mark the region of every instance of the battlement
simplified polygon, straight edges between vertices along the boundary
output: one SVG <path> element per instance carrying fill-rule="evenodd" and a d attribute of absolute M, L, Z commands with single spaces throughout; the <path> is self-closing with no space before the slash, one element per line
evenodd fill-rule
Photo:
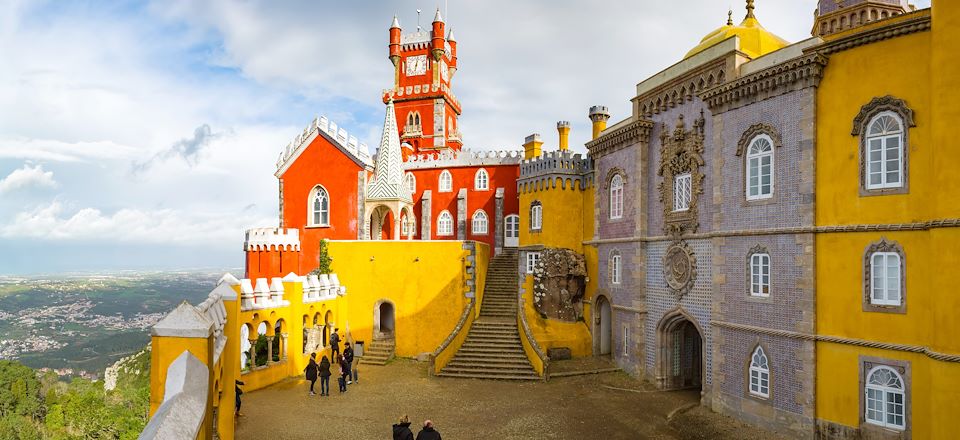
<path fill-rule="evenodd" d="M 568 151 L 552 151 L 535 158 L 522 161 L 520 165 L 520 176 L 517 182 L 519 192 L 538 191 L 553 188 L 567 189 L 576 187 L 582 190 L 592 185 L 594 171 L 591 156 Z"/>
<path fill-rule="evenodd" d="M 341 285 L 339 279 L 335 273 L 328 274 L 312 275 L 300 277 L 303 287 L 303 303 L 310 303 L 333 299 L 339 296 L 343 296 L 346 292 L 346 287 Z"/>
<path fill-rule="evenodd" d="M 404 170 L 456 167 L 471 166 L 487 166 L 519 164 L 523 157 L 523 151 L 510 150 L 473 151 L 469 149 L 464 149 L 459 151 L 445 150 L 438 153 L 432 153 L 409 156 L 404 164 Z"/>
<path fill-rule="evenodd" d="M 356 137 L 351 135 L 344 129 L 324 116 L 318 116 L 304 130 L 285 147 L 278 158 L 276 175 L 279 177 L 299 155 L 316 137 L 322 131 L 336 144 L 359 161 L 367 165 L 372 164 L 368 148 L 366 144 L 358 141 Z"/>
<path fill-rule="evenodd" d="M 434 95 L 440 93 L 446 94 L 449 99 L 458 110 L 461 108 L 458 100 L 449 87 L 445 84 L 429 84 L 407 86 L 390 89 L 383 89 L 382 94 L 386 102 L 391 95 L 395 99 L 399 99 L 417 97 L 427 95 Z"/>
<path fill-rule="evenodd" d="M 244 251 L 267 251 L 271 250 L 292 251 L 300 251 L 299 230 L 294 228 L 254 228 L 246 231 L 246 236 L 244 246 Z"/>

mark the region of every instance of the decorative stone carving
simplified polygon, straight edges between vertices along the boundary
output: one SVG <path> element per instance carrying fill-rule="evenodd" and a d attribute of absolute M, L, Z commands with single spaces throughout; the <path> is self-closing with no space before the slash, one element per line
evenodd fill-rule
<path fill-rule="evenodd" d="M 871 243 L 865 250 L 863 260 L 862 301 L 862 307 L 863 311 L 894 313 L 906 313 L 906 293 L 905 253 L 903 248 L 898 242 L 889 240 L 882 236 L 879 240 Z M 871 261 L 873 253 L 883 252 L 896 253 L 900 258 L 900 272 L 899 276 L 900 286 L 900 305 L 883 305 L 873 304 L 871 300 L 872 275 L 872 266 Z"/>
<path fill-rule="evenodd" d="M 547 318 L 570 322 L 575 322 L 582 318 L 583 314 L 582 301 L 585 291 L 587 271 L 584 256 L 569 249 L 559 248 L 546 248 L 541 253 L 541 257 L 534 270 L 534 306 L 541 315 Z"/>
<path fill-rule="evenodd" d="M 664 278 L 668 286 L 673 292 L 675 296 L 679 301 L 692 288 L 696 278 L 696 257 L 689 245 L 684 241 L 680 240 L 672 244 L 666 251 L 663 258 L 663 264 Z"/>
<path fill-rule="evenodd" d="M 770 137 L 775 147 L 782 147 L 782 140 L 780 134 L 773 126 L 763 123 L 759 123 L 751 126 L 744 132 L 738 144 L 736 155 L 741 156 L 747 152 L 747 149 L 754 138 L 759 135 L 766 135 Z"/>
<path fill-rule="evenodd" d="M 664 124 L 661 134 L 660 163 L 657 174 L 663 178 L 658 186 L 660 201 L 664 210 L 664 232 L 668 235 L 678 237 L 684 233 L 695 233 L 698 227 L 697 203 L 700 195 L 703 191 L 703 183 L 704 175 L 700 169 L 705 163 L 703 157 L 705 133 L 704 132 L 705 120 L 702 109 L 700 116 L 694 121 L 693 128 L 687 132 L 682 113 L 679 117 L 677 125 L 671 133 Z M 691 191 L 689 209 L 678 211 L 674 210 L 674 177 L 685 173 L 691 173 Z"/>
<path fill-rule="evenodd" d="M 624 170 L 618 167 L 611 167 L 608 171 L 604 179 L 603 185 L 603 189 L 609 189 L 613 177 L 619 174 L 623 180 L 623 184 L 627 184 L 627 175 Z"/>
<path fill-rule="evenodd" d="M 866 131 L 866 126 L 872 117 L 883 111 L 890 111 L 899 115 L 905 124 L 909 127 L 916 127 L 913 111 L 904 100 L 889 95 L 882 97 L 875 97 L 867 104 L 863 106 L 853 122 L 852 135 L 857 137 Z"/>

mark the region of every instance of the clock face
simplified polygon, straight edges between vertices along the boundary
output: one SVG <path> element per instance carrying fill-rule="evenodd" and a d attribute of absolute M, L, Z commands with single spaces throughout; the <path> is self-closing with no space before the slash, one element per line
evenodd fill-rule
<path fill-rule="evenodd" d="M 442 78 L 444 82 L 449 82 L 448 73 L 448 67 L 445 61 L 441 61 L 440 66 L 440 73 Z"/>
<path fill-rule="evenodd" d="M 426 55 L 420 55 L 416 56 L 411 56 L 406 59 L 406 76 L 414 76 L 423 75 L 426 73 L 427 65 L 427 59 Z"/>

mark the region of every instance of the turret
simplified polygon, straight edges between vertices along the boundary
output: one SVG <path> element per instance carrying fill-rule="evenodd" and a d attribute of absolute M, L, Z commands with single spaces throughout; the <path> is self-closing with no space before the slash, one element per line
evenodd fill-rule
<path fill-rule="evenodd" d="M 432 38 L 431 40 L 432 54 L 435 61 L 439 61 L 443 54 L 445 49 L 444 47 L 445 25 L 438 7 L 432 24 Z"/>
<path fill-rule="evenodd" d="M 569 146 L 569 133 L 571 128 L 569 121 L 559 121 L 557 124 L 557 128 L 559 135 L 559 150 L 564 151 L 568 150 Z"/>
<path fill-rule="evenodd" d="M 400 59 L 401 29 L 397 16 L 394 16 L 392 24 L 389 30 L 389 58 L 396 67 Z"/>
<path fill-rule="evenodd" d="M 542 146 L 543 142 L 541 140 L 540 134 L 535 133 L 530 135 L 525 138 L 524 149 L 524 159 L 529 160 L 540 156 L 542 151 Z"/>
<path fill-rule="evenodd" d="M 606 106 L 593 106 L 590 108 L 589 117 L 592 122 L 593 132 L 592 139 L 598 138 L 601 132 L 606 129 L 608 119 L 610 118 L 610 114 Z"/>
<path fill-rule="evenodd" d="M 447 41 L 451 49 L 451 61 L 449 66 L 450 70 L 450 78 L 452 78 L 457 69 L 457 44 L 452 27 L 448 32 Z"/>

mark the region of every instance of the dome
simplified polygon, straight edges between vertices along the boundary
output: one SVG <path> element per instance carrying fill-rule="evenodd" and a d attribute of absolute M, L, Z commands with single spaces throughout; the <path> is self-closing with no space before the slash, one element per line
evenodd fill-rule
<path fill-rule="evenodd" d="M 739 50 L 753 59 L 789 45 L 787 41 L 766 30 L 753 15 L 753 0 L 747 0 L 747 15 L 739 25 L 733 25 L 732 18 L 728 20 L 727 24 L 706 35 L 697 46 L 692 49 L 685 55 L 685 59 L 704 51 L 736 35 L 740 40 Z"/>

